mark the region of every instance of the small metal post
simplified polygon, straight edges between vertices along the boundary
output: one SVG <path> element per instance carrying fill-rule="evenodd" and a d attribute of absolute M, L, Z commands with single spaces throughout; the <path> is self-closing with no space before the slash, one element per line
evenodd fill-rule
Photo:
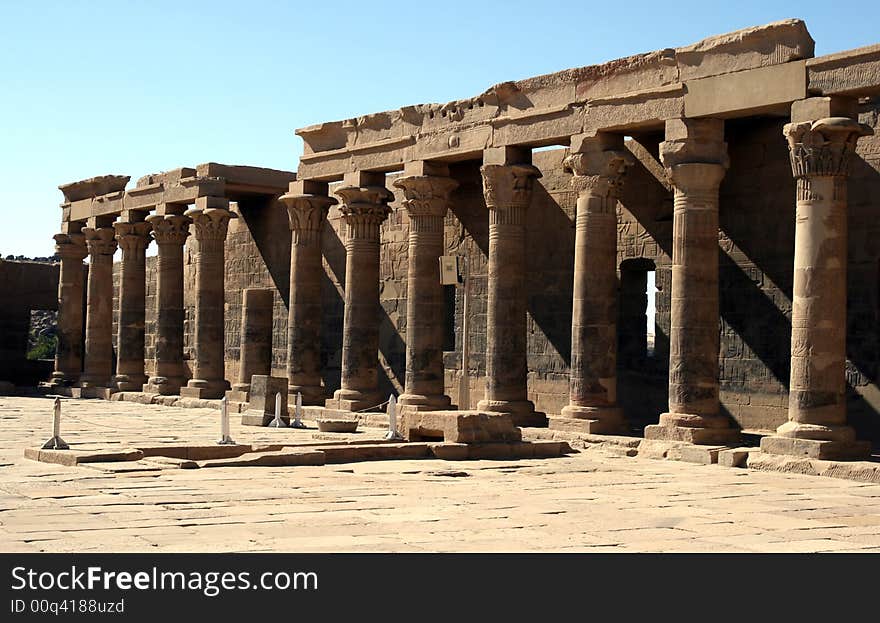
<path fill-rule="evenodd" d="M 69 450 L 69 446 L 60 436 L 61 412 L 61 402 L 60 397 L 56 397 L 54 402 L 53 425 L 53 431 L 52 438 L 42 445 L 42 449 Z"/>
<path fill-rule="evenodd" d="M 301 393 L 298 392 L 296 396 L 295 407 L 295 414 L 294 419 L 291 425 L 292 428 L 301 429 L 307 428 L 306 427 L 301 420 L 302 410 L 302 398 Z"/>
<path fill-rule="evenodd" d="M 403 438 L 397 430 L 396 405 L 396 399 L 392 394 L 389 398 L 387 408 L 387 412 L 389 420 L 389 429 L 384 438 L 386 440 L 403 440 Z"/>
<path fill-rule="evenodd" d="M 228 411 L 228 402 L 226 397 L 222 397 L 221 402 L 220 416 L 221 420 L 221 438 L 217 443 L 220 445 L 235 445 L 235 444 L 230 435 L 230 429 Z"/>
<path fill-rule="evenodd" d="M 279 428 L 283 428 L 287 427 L 281 418 L 281 393 L 276 393 L 275 408 L 275 412 L 274 419 L 270 422 L 269 427 Z"/>

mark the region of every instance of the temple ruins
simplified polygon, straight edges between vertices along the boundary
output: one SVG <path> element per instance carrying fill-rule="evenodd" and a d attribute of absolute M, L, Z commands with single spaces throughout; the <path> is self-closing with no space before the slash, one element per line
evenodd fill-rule
<path fill-rule="evenodd" d="M 54 391 L 108 399 L 116 393 L 233 400 L 246 405 L 252 375 L 286 378 L 290 399 L 336 412 L 370 411 L 394 393 L 403 413 L 471 412 L 504 416 L 520 426 L 595 434 L 643 434 L 646 440 L 733 447 L 743 435 L 760 435 L 763 453 L 836 459 L 862 459 L 880 438 L 880 45 L 817 57 L 805 23 L 789 20 L 704 39 L 698 43 L 493 86 L 480 96 L 441 104 L 417 105 L 298 129 L 305 146 L 296 173 L 213 163 L 148 175 L 130 187 L 128 176 L 108 175 L 63 185 L 62 227 L 55 239 L 59 261 L 59 347 L 51 383 Z M 463 334 L 464 289 L 440 282 L 439 257 L 463 256 L 469 271 L 468 335 Z M 464 339 L 469 350 L 468 403 L 462 405 L 460 383 Z M 656 301 L 655 344 L 648 348 L 648 296 Z M 652 272 L 657 291 L 646 289 Z M 153 242 L 159 255 L 146 257 Z"/>

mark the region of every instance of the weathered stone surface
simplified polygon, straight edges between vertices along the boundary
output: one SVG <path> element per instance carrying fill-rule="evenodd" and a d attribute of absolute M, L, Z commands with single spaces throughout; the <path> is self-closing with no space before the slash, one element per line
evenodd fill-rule
<path fill-rule="evenodd" d="M 501 441 L 520 441 L 522 432 L 514 425 L 513 418 L 509 414 L 489 413 L 474 411 L 411 411 L 406 413 L 398 424 L 398 430 L 409 441 L 433 440 L 441 437 L 444 442 L 469 444 Z"/>
<path fill-rule="evenodd" d="M 267 426 L 274 418 L 275 414 L 276 396 L 280 394 L 281 398 L 281 410 L 280 417 L 285 424 L 289 424 L 290 420 L 288 412 L 287 383 L 285 378 L 260 375 L 251 376 L 249 408 L 243 413 L 241 421 L 242 425 Z"/>

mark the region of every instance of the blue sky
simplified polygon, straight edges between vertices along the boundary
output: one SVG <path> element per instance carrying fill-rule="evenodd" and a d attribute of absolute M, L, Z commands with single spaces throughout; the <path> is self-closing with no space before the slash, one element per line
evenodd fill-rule
<path fill-rule="evenodd" d="M 50 255 L 60 219 L 58 184 L 107 173 L 131 175 L 134 180 L 147 173 L 212 161 L 296 170 L 302 147 L 294 128 L 424 102 L 440 102 L 477 95 L 494 83 L 596 63 L 650 50 L 686 45 L 707 36 L 790 17 L 805 18 L 819 55 L 879 42 L 880 7 L 872 2 L 697 2 L 587 2 L 555 1 L 335 2 L 205 1 L 0 1 L 0 213 L 0 254 Z"/>

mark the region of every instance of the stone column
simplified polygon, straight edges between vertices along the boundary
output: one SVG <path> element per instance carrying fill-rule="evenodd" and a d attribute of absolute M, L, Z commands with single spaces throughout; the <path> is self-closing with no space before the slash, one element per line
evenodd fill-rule
<path fill-rule="evenodd" d="M 151 240 L 149 234 L 151 228 L 149 223 L 129 220 L 114 223 L 117 243 L 122 250 L 122 259 L 119 292 L 119 311 L 117 341 L 117 367 L 114 379 L 116 388 L 121 391 L 140 391 L 147 380 L 144 370 L 146 263 L 145 251 Z"/>
<path fill-rule="evenodd" d="M 449 176 L 448 166 L 424 162 L 407 163 L 403 176 L 393 181 L 393 186 L 402 190 L 405 198 L 401 203 L 409 215 L 405 393 L 399 397 L 398 404 L 410 410 L 432 410 L 449 408 L 451 401 L 445 394 L 443 356 L 444 311 L 443 287 L 440 282 L 439 259 L 444 250 L 444 232 L 443 225 L 451 193 L 459 184 Z"/>
<path fill-rule="evenodd" d="M 728 418 L 720 414 L 718 373 L 719 339 L 718 222 L 719 188 L 729 162 L 723 137 L 724 121 L 716 119 L 675 119 L 666 121 L 666 141 L 660 144 L 660 155 L 674 189 L 673 241 L 669 382 L 669 412 L 661 414 L 659 425 L 646 426 L 645 439 L 679 441 L 700 444 L 722 444 L 736 440 L 737 432 L 730 427 Z"/>
<path fill-rule="evenodd" d="M 240 358 L 238 378 L 231 391 L 226 393 L 228 399 L 240 402 L 248 402 L 252 376 L 257 375 L 271 376 L 274 295 L 272 289 L 248 288 L 243 291 L 240 338 Z"/>
<path fill-rule="evenodd" d="M 83 362 L 83 311 L 84 277 L 85 273 L 83 261 L 88 252 L 83 233 L 57 233 L 54 237 L 56 244 L 55 249 L 61 260 L 60 265 L 58 300 L 58 342 L 55 360 L 55 369 L 51 377 L 51 386 L 70 386 L 79 381 Z"/>
<path fill-rule="evenodd" d="M 542 176 L 537 168 L 528 163 L 531 153 L 505 148 L 496 148 L 484 151 L 484 164 L 481 168 L 485 201 L 489 212 L 489 239 L 486 370 L 486 397 L 478 403 L 478 410 L 486 412 L 508 413 L 517 426 L 538 426 L 546 424 L 546 415 L 535 412 L 534 405 L 527 397 L 527 333 L 526 248 L 525 221 L 535 179 Z"/>
<path fill-rule="evenodd" d="M 341 200 L 342 219 L 345 229 L 346 266 L 343 329 L 341 387 L 327 403 L 326 407 L 354 411 L 366 409 L 383 402 L 384 398 L 379 394 L 377 375 L 380 319 L 379 310 L 379 282 L 380 226 L 391 211 L 387 204 L 393 195 L 384 187 L 385 177 L 383 173 L 356 172 L 346 175 L 343 186 L 335 191 Z"/>
<path fill-rule="evenodd" d="M 322 405 L 325 397 L 321 373 L 321 329 L 322 319 L 321 288 L 323 272 L 321 239 L 328 208 L 338 202 L 327 195 L 329 189 L 326 183 L 305 180 L 291 182 L 288 193 L 279 199 L 287 208 L 291 233 L 290 284 L 289 303 L 287 369 L 289 395 L 293 397 L 300 392 L 304 405 Z"/>
<path fill-rule="evenodd" d="M 80 379 L 80 387 L 94 391 L 82 393 L 86 395 L 107 397 L 105 390 L 111 387 L 111 379 L 113 363 L 112 328 L 113 296 L 113 256 L 117 248 L 114 227 L 88 227 L 83 229 L 89 254 L 89 267 L 87 287 L 87 296 L 84 371 Z"/>
<path fill-rule="evenodd" d="M 183 352 L 184 336 L 184 279 L 183 246 L 189 233 L 190 218 L 180 214 L 164 213 L 147 216 L 147 221 L 152 227 L 153 235 L 158 247 L 156 270 L 156 317 L 155 368 L 154 373 L 143 388 L 145 392 L 167 395 L 178 395 L 184 380 Z"/>
<path fill-rule="evenodd" d="M 225 274 L 224 247 L 229 221 L 237 216 L 228 209 L 228 200 L 220 197 L 198 197 L 196 201 L 196 207 L 184 213 L 193 220 L 193 231 L 196 242 L 195 254 L 196 272 L 195 313 L 193 376 L 181 390 L 181 396 L 201 399 L 222 398 L 230 384 L 225 380 L 225 358 L 224 319 L 225 295 L 224 278 Z"/>
<path fill-rule="evenodd" d="M 551 418 L 550 427 L 596 434 L 624 433 L 624 418 L 616 399 L 617 337 L 617 205 L 626 168 L 632 163 L 632 158 L 624 147 L 623 136 L 601 134 L 594 137 L 575 137 L 572 141 L 572 154 L 566 158 L 564 166 L 573 172 L 572 185 L 578 192 L 575 242 L 570 389 L 570 402 L 561 412 L 561 418 Z"/>
<path fill-rule="evenodd" d="M 858 137 L 873 134 L 871 129 L 846 116 L 835 116 L 848 113 L 846 102 L 830 98 L 812 98 L 792 104 L 792 122 L 783 129 L 788 142 L 793 173 L 797 184 L 792 315 L 791 364 L 788 421 L 777 429 L 776 435 L 761 439 L 761 448 L 763 452 L 823 459 L 867 458 L 871 443 L 857 441 L 854 430 L 847 425 L 845 371 L 846 354 L 847 292 L 847 180 Z"/>

